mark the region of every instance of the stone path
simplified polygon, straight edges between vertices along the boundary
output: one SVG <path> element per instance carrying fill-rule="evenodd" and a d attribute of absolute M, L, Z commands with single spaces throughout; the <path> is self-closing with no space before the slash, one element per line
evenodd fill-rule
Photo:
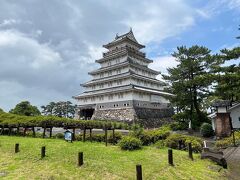
<path fill-rule="evenodd" d="M 230 174 L 228 176 L 229 179 L 235 180 L 239 180 L 240 178 L 240 146 L 238 147 L 230 147 L 224 150 L 223 152 L 228 164 L 228 168 L 230 172 Z"/>

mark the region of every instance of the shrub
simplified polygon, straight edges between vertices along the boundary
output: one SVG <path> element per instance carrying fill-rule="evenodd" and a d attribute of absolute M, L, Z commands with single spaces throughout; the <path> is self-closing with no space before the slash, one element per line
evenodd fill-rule
<path fill-rule="evenodd" d="M 175 149 L 178 148 L 179 141 L 181 140 L 185 146 L 186 148 L 190 142 L 192 143 L 192 147 L 194 152 L 201 152 L 202 148 L 202 142 L 201 138 L 193 137 L 195 136 L 190 136 L 179 134 L 171 134 L 170 137 L 169 135 L 165 141 L 165 145 L 168 147 L 173 148 Z"/>
<path fill-rule="evenodd" d="M 128 136 L 126 136 L 122 138 L 118 144 L 121 148 L 121 149 L 126 150 L 133 150 L 140 149 L 142 144 L 142 142 L 138 139 L 134 137 Z"/>
<path fill-rule="evenodd" d="M 116 132 L 114 133 L 115 135 L 115 139 L 113 139 L 113 133 L 108 134 L 108 142 L 114 144 L 118 143 L 122 138 L 122 134 L 120 132 Z"/>
<path fill-rule="evenodd" d="M 143 130 L 139 129 L 134 131 L 130 133 L 130 137 L 131 136 L 135 137 L 141 140 L 143 145 L 148 145 L 153 144 L 157 141 L 159 140 L 166 139 L 170 134 L 170 132 L 171 130 L 169 126 L 163 126 L 159 128 L 154 130 Z"/>
<path fill-rule="evenodd" d="M 184 121 L 182 122 L 175 122 L 170 124 L 170 128 L 174 131 L 181 130 L 187 130 L 188 128 L 188 123 Z"/>
<path fill-rule="evenodd" d="M 53 136 L 53 137 L 57 139 L 64 139 L 64 134 L 62 133 L 58 133 Z"/>
<path fill-rule="evenodd" d="M 160 149 L 165 147 L 165 141 L 164 140 L 160 140 L 158 141 L 154 144 L 154 148 L 155 147 L 159 149 Z"/>
<path fill-rule="evenodd" d="M 233 136 L 229 137 L 216 141 L 215 146 L 217 148 L 226 148 L 230 146 L 233 146 L 233 137 L 231 137 Z M 236 132 L 235 133 L 235 141 L 236 145 L 240 145 L 240 131 Z"/>
<path fill-rule="evenodd" d="M 203 137 L 210 137 L 214 135 L 214 132 L 212 128 L 212 125 L 208 123 L 203 123 L 200 128 L 200 132 Z"/>

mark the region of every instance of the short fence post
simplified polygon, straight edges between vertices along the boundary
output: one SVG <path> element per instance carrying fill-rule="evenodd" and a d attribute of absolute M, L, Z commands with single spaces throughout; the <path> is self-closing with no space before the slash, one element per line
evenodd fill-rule
<path fill-rule="evenodd" d="M 142 169 L 141 165 L 136 165 L 136 176 L 137 180 L 142 180 Z"/>
<path fill-rule="evenodd" d="M 35 129 L 36 128 L 32 127 L 33 135 L 33 137 L 36 137 Z"/>
<path fill-rule="evenodd" d="M 44 127 L 43 134 L 42 133 L 42 138 L 45 138 L 46 128 L 47 127 Z"/>
<path fill-rule="evenodd" d="M 168 161 L 169 165 L 173 166 L 173 154 L 172 149 L 168 149 Z"/>
<path fill-rule="evenodd" d="M 193 160 L 193 153 L 192 150 L 193 152 L 192 148 L 192 144 L 190 143 L 188 143 L 188 148 L 189 154 L 189 158 Z"/>
<path fill-rule="evenodd" d="M 106 124 L 104 130 L 105 128 L 105 144 L 107 147 L 107 127 Z"/>
<path fill-rule="evenodd" d="M 182 141 L 180 139 L 178 142 L 178 149 L 181 150 L 182 148 Z"/>
<path fill-rule="evenodd" d="M 83 142 L 85 142 L 86 138 L 86 128 L 84 126 L 83 135 Z"/>
<path fill-rule="evenodd" d="M 90 127 L 90 142 L 92 142 L 92 129 Z"/>
<path fill-rule="evenodd" d="M 233 139 L 233 144 L 235 148 L 236 146 L 235 135 L 235 131 L 233 129 L 232 131 Z"/>
<path fill-rule="evenodd" d="M 41 149 L 41 158 L 44 158 L 46 154 L 46 147 L 44 145 Z"/>
<path fill-rule="evenodd" d="M 82 166 L 83 164 L 83 152 L 79 152 L 78 155 L 78 166 Z"/>
<path fill-rule="evenodd" d="M 19 151 L 19 144 L 17 142 L 15 145 L 15 153 L 18 153 Z"/>

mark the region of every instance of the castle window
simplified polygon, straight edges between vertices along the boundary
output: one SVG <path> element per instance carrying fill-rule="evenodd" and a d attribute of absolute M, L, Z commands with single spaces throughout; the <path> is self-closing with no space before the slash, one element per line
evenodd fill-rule
<path fill-rule="evenodd" d="M 112 71 L 109 71 L 108 74 L 108 76 L 111 76 L 112 75 Z"/>
<path fill-rule="evenodd" d="M 109 82 L 108 85 L 108 87 L 111 87 L 112 86 L 112 82 Z"/>
<path fill-rule="evenodd" d="M 118 69 L 117 72 L 117 74 L 120 74 L 121 73 L 121 69 Z"/>
<path fill-rule="evenodd" d="M 109 95 L 108 98 L 110 100 L 114 99 L 113 98 L 113 95 Z"/>
<path fill-rule="evenodd" d="M 122 84 L 122 80 L 118 80 L 117 83 L 117 85 L 121 85 Z"/>
<path fill-rule="evenodd" d="M 85 99 L 82 101 L 87 102 L 87 98 L 83 98 Z"/>
<path fill-rule="evenodd" d="M 104 87 L 104 84 L 100 84 L 99 87 L 102 88 Z"/>
<path fill-rule="evenodd" d="M 122 99 L 123 97 L 123 93 L 119 93 L 118 96 L 119 99 Z"/>
<path fill-rule="evenodd" d="M 91 101 L 95 101 L 95 97 L 91 97 Z"/>
<path fill-rule="evenodd" d="M 108 66 L 111 66 L 111 61 L 109 61 L 108 64 Z"/>
<path fill-rule="evenodd" d="M 104 73 L 101 73 L 100 76 L 100 78 L 104 77 Z"/>
<path fill-rule="evenodd" d="M 104 99 L 104 96 L 100 96 L 99 99 L 101 101 L 105 100 Z"/>

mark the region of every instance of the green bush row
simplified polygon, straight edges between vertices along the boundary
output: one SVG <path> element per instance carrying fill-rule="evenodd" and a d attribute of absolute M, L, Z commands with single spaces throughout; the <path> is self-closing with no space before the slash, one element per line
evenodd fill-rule
<path fill-rule="evenodd" d="M 230 146 L 231 146 L 235 145 L 233 143 L 233 137 L 231 137 L 233 136 L 229 137 L 216 141 L 215 146 L 217 148 L 226 148 Z M 236 131 L 238 132 L 235 132 L 235 141 L 236 145 L 240 145 L 240 131 Z"/>
<path fill-rule="evenodd" d="M 0 112 L 0 127 L 51 127 L 68 127 L 89 128 L 104 128 L 113 129 L 111 128 L 118 129 L 129 129 L 128 124 L 124 123 L 106 121 L 102 121 L 92 120 L 91 121 L 87 120 L 75 120 L 67 118 L 63 118 L 54 116 L 24 116 L 7 113 Z"/>

